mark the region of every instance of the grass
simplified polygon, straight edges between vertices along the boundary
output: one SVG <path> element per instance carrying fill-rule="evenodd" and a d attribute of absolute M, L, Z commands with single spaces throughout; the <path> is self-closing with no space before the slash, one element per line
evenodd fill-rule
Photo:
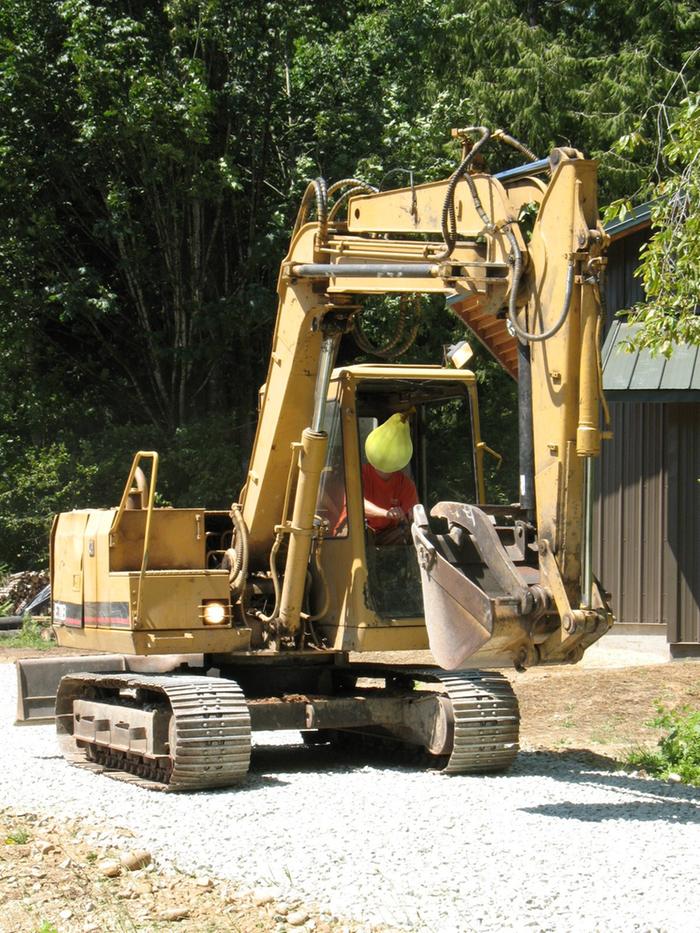
<path fill-rule="evenodd" d="M 664 735 L 659 739 L 657 749 L 651 751 L 642 747 L 634 749 L 628 754 L 625 763 L 641 769 L 654 776 L 664 779 L 672 778 L 694 786 L 700 786 L 700 709 L 692 709 L 686 706 L 671 711 L 657 702 L 657 716 L 647 724 L 652 727 L 666 730 Z"/>
<path fill-rule="evenodd" d="M 27 830 L 23 828 L 15 829 L 7 835 L 5 839 L 5 844 L 10 845 L 24 845 L 30 840 L 30 836 Z"/>
<path fill-rule="evenodd" d="M 4 647 L 37 649 L 44 650 L 51 647 L 51 643 L 42 638 L 42 627 L 33 616 L 25 616 L 22 627 L 17 633 L 2 639 L 2 644 Z"/>

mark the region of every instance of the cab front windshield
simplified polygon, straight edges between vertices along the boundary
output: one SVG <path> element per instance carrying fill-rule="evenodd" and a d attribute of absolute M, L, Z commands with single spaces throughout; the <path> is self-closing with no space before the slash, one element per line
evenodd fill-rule
<path fill-rule="evenodd" d="M 439 501 L 476 502 L 475 475 L 471 427 L 472 421 L 468 393 L 465 384 L 446 386 L 437 382 L 411 384 L 380 381 L 371 386 L 363 386 L 357 397 L 359 447 L 362 464 L 363 496 L 365 503 L 365 534 L 370 600 L 379 616 L 412 617 L 423 615 L 419 570 L 410 532 L 410 513 L 403 522 L 397 518 L 394 527 L 377 531 L 377 521 L 368 514 L 368 497 L 372 496 L 375 483 L 371 481 L 372 466 L 367 463 L 365 443 L 369 434 L 397 412 L 407 414 L 414 454 L 403 471 L 400 485 L 404 488 L 407 483 L 415 486 L 413 500 L 421 503 L 428 512 Z"/>

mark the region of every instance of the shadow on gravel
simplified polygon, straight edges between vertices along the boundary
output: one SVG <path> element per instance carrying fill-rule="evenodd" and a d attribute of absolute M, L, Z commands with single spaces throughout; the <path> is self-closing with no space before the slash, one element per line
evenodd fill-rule
<path fill-rule="evenodd" d="M 552 804 L 521 808 L 522 812 L 570 820 L 575 819 L 585 822 L 602 822 L 611 820 L 622 821 L 654 821 L 678 823 L 700 824 L 700 810 L 697 805 L 687 801 L 654 799 L 650 799 L 623 801 L 619 803 L 601 804 L 570 803 Z"/>
<path fill-rule="evenodd" d="M 202 791 L 198 791 L 197 794 L 201 793 L 207 796 L 218 797 L 230 796 L 239 797 L 247 793 L 258 792 L 270 787 L 284 787 L 288 786 L 292 783 L 274 775 L 262 774 L 257 772 L 251 768 L 244 781 L 238 784 L 221 788 L 209 789 Z M 188 792 L 184 791 L 182 796 L 187 797 Z"/>
<path fill-rule="evenodd" d="M 620 801 L 611 803 L 576 803 L 546 804 L 522 808 L 524 812 L 592 822 L 601 822 L 605 820 L 657 820 L 700 824 L 700 788 L 668 783 L 660 780 L 635 776 L 620 769 L 619 761 L 584 750 L 571 749 L 563 752 L 521 752 L 511 774 L 548 777 L 566 784 L 604 788 L 620 795 Z"/>
<path fill-rule="evenodd" d="M 256 775 L 269 772 L 317 773 L 345 773 L 371 766 L 406 772 L 408 770 L 426 770 L 418 764 L 407 761 L 403 757 L 389 752 L 344 750 L 328 744 L 312 746 L 301 745 L 255 745 L 252 750 L 250 772 Z"/>

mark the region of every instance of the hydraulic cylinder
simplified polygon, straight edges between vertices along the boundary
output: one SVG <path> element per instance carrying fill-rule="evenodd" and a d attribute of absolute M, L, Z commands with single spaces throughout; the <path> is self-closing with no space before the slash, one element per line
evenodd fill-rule
<path fill-rule="evenodd" d="M 326 432 L 315 432 L 308 428 L 302 432 L 302 441 L 298 453 L 299 470 L 292 519 L 289 529 L 289 546 L 281 598 L 279 616 L 280 621 L 289 632 L 294 633 L 299 629 L 302 606 L 306 584 L 308 564 L 314 527 L 314 520 L 321 472 L 325 463 L 328 441 Z"/>

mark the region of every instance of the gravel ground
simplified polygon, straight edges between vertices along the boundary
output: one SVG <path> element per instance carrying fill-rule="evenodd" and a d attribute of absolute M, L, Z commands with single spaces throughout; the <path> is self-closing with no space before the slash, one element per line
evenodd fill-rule
<path fill-rule="evenodd" d="M 0 689 L 5 697 L 0 725 L 0 799 L 5 807 L 128 828 L 161 860 L 169 858 L 183 871 L 226 878 L 247 889 L 271 883 L 283 896 L 295 895 L 335 915 L 402 930 L 465 933 L 469 931 L 686 931 L 696 929 L 700 910 L 700 790 L 600 770 L 583 756 L 523 751 L 508 775 L 473 777 L 421 773 L 387 763 L 368 765 L 335 756 L 329 748 L 306 749 L 294 733 L 259 735 L 249 782 L 241 789 L 185 796 L 151 793 L 67 766 L 58 755 L 52 727 L 14 727 L 15 675 L 13 664 L 0 664 Z"/>

